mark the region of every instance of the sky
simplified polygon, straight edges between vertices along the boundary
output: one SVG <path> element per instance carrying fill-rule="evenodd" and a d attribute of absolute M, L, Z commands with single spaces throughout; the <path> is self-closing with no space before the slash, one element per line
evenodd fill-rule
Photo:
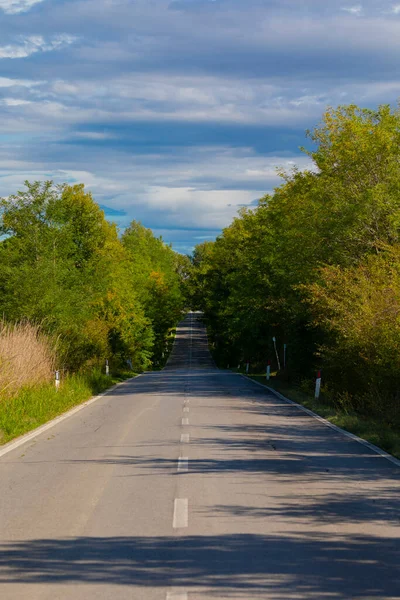
<path fill-rule="evenodd" d="M 400 2 L 369 0 L 359 3 L 333 0 L 0 0 L 0 196 L 7 196 L 22 188 L 26 179 L 85 184 L 108 217 L 123 229 L 136 218 L 180 252 L 190 253 L 196 244 L 213 239 L 230 223 L 240 207 L 256 205 L 258 199 L 280 184 L 277 168 L 309 168 L 309 159 L 298 148 L 309 143 L 303 133 L 318 124 L 326 107 L 353 103 L 368 107 L 397 102 L 400 92 Z"/>

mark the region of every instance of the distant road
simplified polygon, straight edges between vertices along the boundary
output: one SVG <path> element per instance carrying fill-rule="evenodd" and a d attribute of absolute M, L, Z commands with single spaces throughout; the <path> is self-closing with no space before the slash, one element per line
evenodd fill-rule
<path fill-rule="evenodd" d="M 190 314 L 179 326 L 174 350 L 165 371 L 149 373 L 127 383 L 0 459 L 0 600 L 238 600 L 271 599 L 278 600 L 400 599 L 400 469 L 373 451 L 331 429 L 243 377 L 215 368 L 208 351 L 206 333 L 198 314 Z"/>

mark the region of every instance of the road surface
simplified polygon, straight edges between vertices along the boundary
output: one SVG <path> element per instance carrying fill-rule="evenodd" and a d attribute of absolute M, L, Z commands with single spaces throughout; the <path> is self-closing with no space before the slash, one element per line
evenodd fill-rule
<path fill-rule="evenodd" d="M 400 599 L 400 494 L 400 469 L 371 450 L 333 430 L 241 376 L 216 369 L 208 352 L 206 333 L 196 314 L 190 314 L 179 328 L 174 350 L 166 369 L 132 380 L 0 459 L 0 600 L 106 600 L 317 599 Z"/>

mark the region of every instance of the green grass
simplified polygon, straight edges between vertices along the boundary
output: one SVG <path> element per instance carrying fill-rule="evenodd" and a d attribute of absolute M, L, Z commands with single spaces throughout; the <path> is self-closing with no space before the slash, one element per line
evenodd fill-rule
<path fill-rule="evenodd" d="M 249 377 L 274 389 L 293 401 L 313 411 L 338 426 L 370 442 L 396 457 L 400 459 L 400 432 L 395 430 L 387 424 L 378 420 L 361 415 L 351 411 L 345 411 L 321 399 L 317 400 L 311 395 L 304 392 L 298 388 L 285 382 L 281 381 L 275 377 L 271 377 L 269 382 L 266 381 L 265 375 L 255 375 L 251 374 Z"/>
<path fill-rule="evenodd" d="M 68 376 L 62 381 L 58 392 L 53 384 L 46 384 L 41 386 L 24 388 L 15 397 L 0 399 L 0 444 L 3 444 L 41 425 L 105 390 L 115 384 L 135 375 L 131 372 L 121 372 L 114 376 L 108 376 L 96 370 L 89 374 L 79 374 Z"/>

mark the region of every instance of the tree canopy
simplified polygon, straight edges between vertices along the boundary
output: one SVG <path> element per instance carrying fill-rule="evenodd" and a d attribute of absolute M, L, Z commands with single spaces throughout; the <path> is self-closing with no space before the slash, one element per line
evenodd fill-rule
<path fill-rule="evenodd" d="M 372 402 L 377 410 L 382 406 L 393 415 L 399 415 L 398 403 L 400 344 L 398 307 L 400 303 L 398 276 L 400 265 L 400 111 L 385 105 L 371 111 L 351 105 L 328 109 L 320 125 L 308 133 L 312 148 L 306 152 L 310 158 L 309 170 L 282 173 L 283 183 L 273 193 L 262 198 L 255 209 L 242 209 L 235 221 L 214 241 L 197 247 L 193 257 L 192 298 L 206 314 L 216 359 L 224 366 L 248 361 L 263 368 L 268 360 L 275 360 L 272 337 L 276 337 L 279 354 L 283 355 L 283 344 L 287 344 L 287 377 L 307 378 L 323 366 L 325 381 L 338 390 L 346 390 L 354 399 L 354 403 Z"/>
<path fill-rule="evenodd" d="M 108 357 L 120 362 L 130 360 L 137 369 L 144 369 L 160 357 L 168 330 L 176 324 L 184 303 L 182 280 L 179 270 L 179 260 L 173 250 L 139 223 L 133 222 L 120 239 L 116 226 L 106 220 L 103 212 L 82 185 L 68 185 L 54 186 L 51 181 L 27 183 L 24 190 L 0 201 L 0 310 L 5 319 L 11 322 L 26 320 L 42 324 L 46 331 L 58 337 L 63 364 L 74 370 Z"/>

